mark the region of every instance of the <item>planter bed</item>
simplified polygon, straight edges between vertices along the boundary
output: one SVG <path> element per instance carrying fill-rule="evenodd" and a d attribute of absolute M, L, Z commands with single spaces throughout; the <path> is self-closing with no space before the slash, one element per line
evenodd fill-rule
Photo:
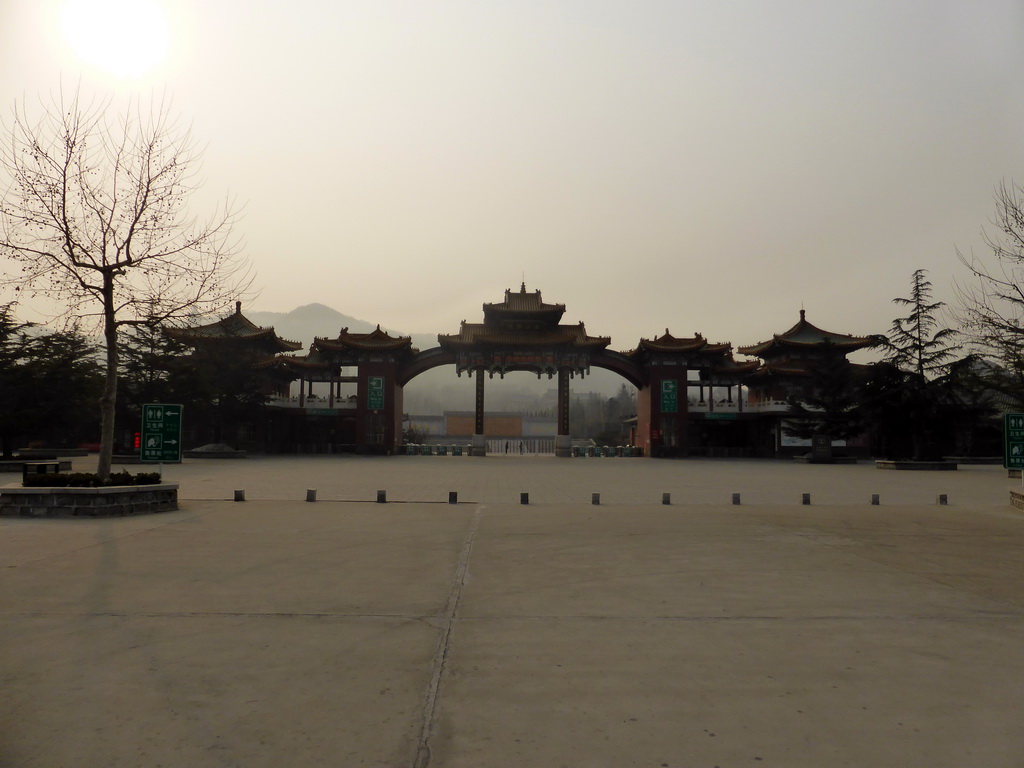
<path fill-rule="evenodd" d="M 133 486 L 112 486 L 99 488 L 11 487 L 0 488 L 0 516 L 15 517 L 96 517 L 147 514 L 178 509 L 177 495 L 179 486 L 175 482 L 149 485 Z"/>
<path fill-rule="evenodd" d="M 948 471 L 957 470 L 958 466 L 956 462 L 939 460 L 935 461 L 891 460 L 875 460 L 876 468 L 887 470 L 906 470 L 929 471 Z"/>

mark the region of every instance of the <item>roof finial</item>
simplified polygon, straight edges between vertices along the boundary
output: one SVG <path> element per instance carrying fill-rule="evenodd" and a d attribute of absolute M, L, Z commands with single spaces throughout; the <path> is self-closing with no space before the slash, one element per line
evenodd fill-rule
<path fill-rule="evenodd" d="M 241 314 L 241 307 L 242 303 L 240 300 L 236 300 L 235 306 L 235 310 L 236 314 Z"/>
<path fill-rule="evenodd" d="M 526 292 L 525 284 L 525 280 L 524 278 L 521 284 L 521 293 L 525 294 Z"/>
<path fill-rule="evenodd" d="M 805 309 L 801 306 L 800 313 L 800 320 L 803 321 L 805 320 Z"/>

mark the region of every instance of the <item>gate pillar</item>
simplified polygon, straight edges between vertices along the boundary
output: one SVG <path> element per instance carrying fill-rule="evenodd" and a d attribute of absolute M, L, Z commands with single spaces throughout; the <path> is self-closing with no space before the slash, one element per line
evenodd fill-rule
<path fill-rule="evenodd" d="M 555 444 L 555 454 L 559 457 L 571 457 L 571 441 L 569 407 L 570 396 L 569 379 L 569 369 L 563 367 L 558 369 L 557 407 L 557 434 Z"/>
<path fill-rule="evenodd" d="M 471 456 L 486 456 L 486 436 L 484 431 L 485 415 L 484 404 L 485 388 L 484 367 L 480 366 L 475 369 L 476 380 L 475 385 L 476 394 L 475 403 L 475 421 L 474 434 L 472 439 Z"/>

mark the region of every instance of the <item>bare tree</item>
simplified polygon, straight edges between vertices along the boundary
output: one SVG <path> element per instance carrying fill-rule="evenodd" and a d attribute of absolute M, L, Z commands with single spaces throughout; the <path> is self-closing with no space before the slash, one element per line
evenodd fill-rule
<path fill-rule="evenodd" d="M 960 319 L 970 339 L 980 353 L 998 362 L 1000 375 L 993 378 L 993 384 L 1024 403 L 1024 189 L 1011 181 L 1004 180 L 995 190 L 996 211 L 992 221 L 993 227 L 983 230 L 985 244 L 991 252 L 983 257 L 958 251 L 959 258 L 970 272 L 971 280 L 966 284 L 956 284 Z"/>
<path fill-rule="evenodd" d="M 248 288 L 251 280 L 238 240 L 231 235 L 238 213 L 229 197 L 207 219 L 198 218 L 188 207 L 189 196 L 202 185 L 197 175 L 201 155 L 189 129 L 178 126 L 166 98 L 129 102 L 123 111 L 115 108 L 111 98 L 85 102 L 79 90 L 70 96 L 61 91 L 31 111 L 22 100 L 3 123 L 0 168 L 5 173 L 0 220 L 0 252 L 13 264 L 14 274 L 3 274 L 1 282 L 28 296 L 44 296 L 56 301 L 65 320 L 93 320 L 102 329 L 105 354 L 105 384 L 101 400 L 101 447 L 97 472 L 104 480 L 109 474 L 112 459 L 120 329 L 126 325 L 152 324 L 218 311 Z"/>

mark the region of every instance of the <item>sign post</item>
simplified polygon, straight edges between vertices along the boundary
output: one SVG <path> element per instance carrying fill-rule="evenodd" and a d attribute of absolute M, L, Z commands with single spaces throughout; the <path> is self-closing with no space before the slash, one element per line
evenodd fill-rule
<path fill-rule="evenodd" d="M 142 462 L 180 463 L 181 457 L 182 414 L 183 406 L 179 404 L 145 404 L 143 408 L 140 453 L 140 458 Z"/>
<path fill-rule="evenodd" d="M 1024 413 L 1006 413 L 1004 417 L 1004 468 L 1009 469 L 1016 469 L 1022 471 L 1022 486 L 1024 486 Z"/>

